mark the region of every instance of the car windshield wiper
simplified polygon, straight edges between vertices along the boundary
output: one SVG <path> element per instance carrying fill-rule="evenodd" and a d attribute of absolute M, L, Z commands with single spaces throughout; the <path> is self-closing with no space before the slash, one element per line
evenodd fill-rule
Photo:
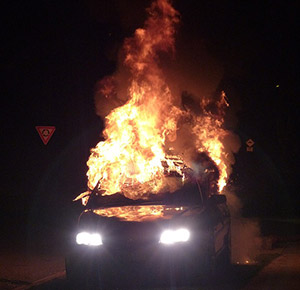
<path fill-rule="evenodd" d="M 86 205 L 87 208 L 90 209 L 101 207 L 113 207 L 129 205 L 135 205 L 139 202 L 137 200 L 133 200 L 126 197 L 122 194 L 121 193 L 117 193 L 110 195 L 104 195 L 102 194 L 106 192 L 103 190 L 99 189 L 100 181 L 100 179 L 89 195 L 89 197 L 88 201 Z"/>
<path fill-rule="evenodd" d="M 89 198 L 87 202 L 86 207 L 89 209 L 93 208 L 93 204 L 95 203 L 96 198 L 99 198 L 97 197 L 102 196 L 103 191 L 99 191 L 100 179 L 99 179 L 97 183 L 89 195 Z M 99 194 L 100 192 L 100 196 Z"/>

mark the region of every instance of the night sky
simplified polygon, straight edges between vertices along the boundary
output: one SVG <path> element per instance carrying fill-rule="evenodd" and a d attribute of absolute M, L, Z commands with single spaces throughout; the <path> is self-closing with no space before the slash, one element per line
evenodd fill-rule
<path fill-rule="evenodd" d="M 4 22 L 1 40 L 1 63 L 4 70 L 2 96 L 5 105 L 2 110 L 1 151 L 2 155 L 1 194 L 5 210 L 10 214 L 19 213 L 27 218 L 31 214 L 42 215 L 45 207 L 49 213 L 72 206 L 71 199 L 86 189 L 86 163 L 90 150 L 100 139 L 103 122 L 96 114 L 93 99 L 96 82 L 116 69 L 118 51 L 124 38 L 132 35 L 134 29 L 141 26 L 146 16 L 145 9 L 152 1 L 95 1 L 10 1 L 2 10 Z M 244 213 L 248 215 L 277 216 L 292 216 L 296 214 L 296 206 L 299 201 L 298 192 L 298 147 L 297 138 L 299 81 L 297 84 L 298 68 L 296 1 L 174 1 L 174 6 L 181 14 L 181 22 L 178 32 L 178 38 L 201 43 L 223 69 L 224 73 L 217 89 L 225 91 L 234 108 L 235 121 L 227 120 L 229 124 L 240 137 L 242 144 L 234 167 L 233 182 L 237 192 L 244 203 Z M 56 130 L 48 144 L 44 146 L 35 128 L 38 124 L 55 126 Z M 254 152 L 247 152 L 245 143 L 250 137 L 255 141 Z"/>

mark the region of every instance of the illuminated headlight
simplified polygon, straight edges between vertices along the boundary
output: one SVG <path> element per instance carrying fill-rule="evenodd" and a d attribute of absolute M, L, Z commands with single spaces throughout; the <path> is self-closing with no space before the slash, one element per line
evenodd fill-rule
<path fill-rule="evenodd" d="M 160 239 L 160 243 L 167 244 L 173 244 L 179 242 L 185 242 L 189 240 L 190 236 L 190 232 L 186 229 L 179 229 L 177 230 L 166 230 L 161 234 Z"/>
<path fill-rule="evenodd" d="M 77 234 L 76 239 L 76 243 L 80 245 L 97 246 L 102 245 L 102 238 L 100 234 L 96 233 L 81 232 Z"/>

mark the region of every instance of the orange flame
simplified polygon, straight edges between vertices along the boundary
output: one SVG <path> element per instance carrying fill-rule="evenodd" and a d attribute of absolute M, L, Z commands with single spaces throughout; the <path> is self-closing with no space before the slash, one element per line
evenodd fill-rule
<path fill-rule="evenodd" d="M 200 117 L 196 117 L 195 125 L 193 129 L 193 133 L 197 136 L 196 147 L 199 152 L 207 152 L 210 157 L 216 164 L 219 170 L 220 176 L 218 182 L 219 192 L 221 192 L 226 185 L 228 177 L 226 162 L 226 152 L 222 140 L 227 134 L 227 131 L 224 129 L 222 127 L 224 121 L 223 117 L 224 109 L 223 111 L 224 105 L 228 106 L 226 99 L 225 93 L 222 91 L 221 98 L 218 103 L 217 101 L 217 106 L 220 111 L 219 118 L 215 118 L 210 112 L 205 111 L 205 114 Z"/>
<path fill-rule="evenodd" d="M 121 220 L 126 221 L 148 221 L 155 220 L 159 218 L 164 217 L 164 207 L 160 205 L 154 205 L 152 206 L 129 206 L 119 207 L 104 209 L 97 209 L 93 210 L 94 213 L 105 217 L 117 217 Z"/>
<path fill-rule="evenodd" d="M 220 175 L 218 182 L 219 192 L 223 189 L 228 178 L 226 162 L 226 156 L 222 140 L 227 133 L 222 127 L 224 119 L 224 108 L 228 105 L 223 92 L 221 98 L 217 103 L 218 113 L 214 114 L 207 108 L 209 101 L 203 99 L 199 105 L 204 110 L 200 116 L 174 105 L 175 100 L 159 66 L 159 52 L 174 52 L 174 42 L 175 26 L 179 19 L 179 14 L 170 4 L 168 0 L 158 0 L 153 3 L 148 11 L 149 17 L 144 27 L 136 30 L 134 36 L 125 40 L 124 47 L 125 54 L 124 65 L 128 67 L 132 76 L 128 89 L 128 99 L 125 104 L 112 110 L 106 118 L 106 127 L 104 131 L 105 140 L 98 143 L 95 148 L 91 150 L 91 154 L 87 163 L 89 169 L 87 173 L 88 179 L 88 188 L 93 189 L 100 179 L 101 188 L 107 196 L 121 191 L 126 197 L 133 199 L 146 198 L 148 193 L 157 193 L 163 189 L 166 184 L 165 172 L 166 168 L 163 163 L 167 164 L 167 170 L 175 171 L 183 177 L 182 166 L 178 166 L 176 158 L 170 158 L 167 153 L 166 141 L 175 141 L 178 128 L 178 121 L 187 118 L 192 125 L 192 133 L 196 136 L 195 148 L 199 152 L 205 152 L 217 165 Z M 113 93 L 108 89 L 106 93 Z"/>

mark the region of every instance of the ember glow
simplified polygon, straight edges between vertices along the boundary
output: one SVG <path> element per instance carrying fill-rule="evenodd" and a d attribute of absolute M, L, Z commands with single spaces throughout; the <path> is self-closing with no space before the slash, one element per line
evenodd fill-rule
<path fill-rule="evenodd" d="M 184 160 L 184 156 L 180 155 L 176 147 L 177 133 L 187 122 L 195 139 L 189 145 L 196 152 L 205 154 L 208 158 L 217 168 L 217 192 L 221 192 L 225 185 L 229 176 L 227 157 L 223 142 L 228 132 L 223 127 L 225 109 L 228 105 L 224 91 L 213 100 L 203 97 L 199 104 L 202 113 L 196 114 L 189 108 L 179 104 L 166 81 L 162 70 L 159 65 L 161 55 L 175 54 L 175 37 L 176 25 L 179 21 L 179 13 L 173 8 L 168 0 L 158 0 L 153 3 L 148 11 L 149 15 L 143 28 L 137 29 L 132 37 L 125 40 L 123 48 L 124 56 L 123 64 L 130 72 L 131 76 L 127 91 L 127 101 L 122 105 L 112 110 L 106 117 L 105 129 L 103 133 L 105 140 L 98 143 L 92 150 L 87 164 L 89 168 L 87 173 L 88 179 L 88 187 L 92 190 L 98 183 L 101 190 L 105 191 L 104 195 L 111 195 L 119 192 L 131 199 L 146 199 L 149 193 L 158 193 L 166 189 L 167 183 L 166 172 L 175 172 L 184 179 L 184 173 L 183 168 L 187 165 L 193 168 L 193 161 Z M 105 79 L 102 84 L 102 92 L 106 98 L 113 98 L 115 93 L 111 83 L 111 79 Z M 207 172 L 211 169 L 203 167 Z M 214 110 L 211 109 L 213 101 Z"/>

